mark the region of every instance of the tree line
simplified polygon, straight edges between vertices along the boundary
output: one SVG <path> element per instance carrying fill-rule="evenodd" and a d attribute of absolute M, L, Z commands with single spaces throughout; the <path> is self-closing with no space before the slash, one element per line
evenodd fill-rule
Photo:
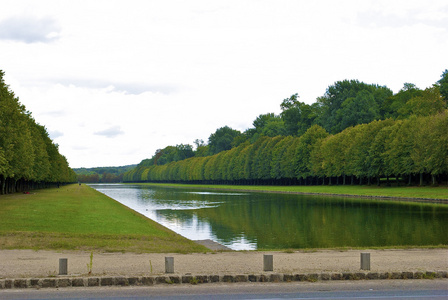
<path fill-rule="evenodd" d="M 76 174 L 69 166 L 65 157 L 59 153 L 58 146 L 51 140 L 45 127 L 37 123 L 6 84 L 3 78 L 5 73 L 0 69 L 0 194 L 4 194 L 25 191 L 32 189 L 58 185 L 63 183 L 76 182 Z"/>
<path fill-rule="evenodd" d="M 195 140 L 196 150 L 190 145 L 176 145 L 157 150 L 152 158 L 144 160 L 134 169 L 124 174 L 123 181 L 137 181 L 248 184 L 329 184 L 380 183 L 382 178 L 394 178 L 400 182 L 423 184 L 427 179 L 434 184 L 447 178 L 448 170 L 448 121 L 447 111 L 448 89 L 448 70 L 444 71 L 439 81 L 429 88 L 422 90 L 408 83 L 396 94 L 386 87 L 366 84 L 355 80 L 340 81 L 329 87 L 324 95 L 311 105 L 298 101 L 297 93 L 282 101 L 280 116 L 270 113 L 258 116 L 253 123 L 254 127 L 242 133 L 227 126 L 220 128 L 210 135 L 207 145 L 201 140 Z"/>
<path fill-rule="evenodd" d="M 106 167 L 84 168 L 75 168 L 73 169 L 77 175 L 78 182 L 87 183 L 117 183 L 122 182 L 124 173 L 134 168 L 137 165 L 126 165 L 128 166 L 112 167 Z"/>
<path fill-rule="evenodd" d="M 206 183 L 249 184 L 379 184 L 382 177 L 393 177 L 409 184 L 416 180 L 420 185 L 429 179 L 434 184 L 447 179 L 448 169 L 448 112 L 446 111 L 426 117 L 414 116 L 405 120 L 382 120 L 350 127 L 335 135 L 331 135 L 319 125 L 313 125 L 301 137 L 283 136 L 269 137 L 265 136 L 252 143 L 246 142 L 238 146 L 211 156 L 201 157 L 193 157 L 183 160 L 162 165 L 140 166 L 125 174 L 124 181 L 131 181 Z"/>

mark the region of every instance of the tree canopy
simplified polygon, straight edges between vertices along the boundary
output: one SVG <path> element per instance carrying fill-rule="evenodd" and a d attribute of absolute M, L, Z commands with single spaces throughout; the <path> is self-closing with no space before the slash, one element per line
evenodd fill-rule
<path fill-rule="evenodd" d="M 417 178 L 421 185 L 423 178 L 431 177 L 432 182 L 446 180 L 448 160 L 446 137 L 448 70 L 444 70 L 440 80 L 433 85 L 423 90 L 410 83 L 405 83 L 402 89 L 395 94 L 387 87 L 353 80 L 338 81 L 328 87 L 325 93 L 312 104 L 300 102 L 298 92 L 283 100 L 280 105 L 281 111 L 279 115 L 272 113 L 260 114 L 253 122 L 253 128 L 246 129 L 243 133 L 227 126 L 219 128 L 210 136 L 207 145 L 201 140 L 195 140 L 196 150 L 186 159 L 172 160 L 162 168 L 153 163 L 158 153 L 151 160 L 150 164 L 142 162 L 137 168 L 123 176 L 126 181 L 174 181 L 197 182 L 258 183 L 328 183 L 380 182 L 381 177 L 407 178 L 408 183 Z"/>
<path fill-rule="evenodd" d="M 76 181 L 76 174 L 69 166 L 65 157 L 59 153 L 58 145 L 53 143 L 48 134 L 45 127 L 37 123 L 11 90 L 4 80 L 4 72 L 0 70 L 0 194 L 11 193 L 38 187 L 44 187 L 53 184 L 72 182 Z"/>

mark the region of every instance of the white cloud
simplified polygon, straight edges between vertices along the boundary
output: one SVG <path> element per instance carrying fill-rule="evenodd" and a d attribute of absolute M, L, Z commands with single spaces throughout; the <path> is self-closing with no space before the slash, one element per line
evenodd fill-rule
<path fill-rule="evenodd" d="M 113 126 L 111 127 L 100 131 L 94 132 L 95 135 L 104 136 L 108 138 L 114 138 L 125 133 L 121 130 L 120 126 Z"/>
<path fill-rule="evenodd" d="M 60 27 L 57 21 L 51 17 L 38 18 L 29 14 L 28 16 L 13 16 L 0 21 L 0 39 L 23 42 L 26 43 L 36 43 L 41 42 L 45 43 L 52 42 L 58 39 L 60 34 Z"/>

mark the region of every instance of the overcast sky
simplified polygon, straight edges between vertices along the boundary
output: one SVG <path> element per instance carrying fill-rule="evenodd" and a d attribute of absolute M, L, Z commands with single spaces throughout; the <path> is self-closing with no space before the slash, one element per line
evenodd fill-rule
<path fill-rule="evenodd" d="M 297 92 L 302 102 L 311 103 L 324 94 L 328 86 L 339 80 L 352 79 L 387 86 L 397 93 L 407 81 L 423 89 L 435 83 L 448 66 L 448 4 L 446 0 L 323 1 L 315 0 L 229 1 L 225 0 L 151 1 L 86 1 L 2 0 L 0 12 L 0 69 L 6 73 L 5 80 L 38 122 L 46 127 L 50 135 L 72 167 L 118 166 L 137 163 L 152 156 L 156 149 L 178 144 L 192 144 L 195 139 L 206 140 L 216 129 L 226 125 L 242 131 L 250 127 L 258 115 L 271 112 L 278 113 L 283 99 Z"/>

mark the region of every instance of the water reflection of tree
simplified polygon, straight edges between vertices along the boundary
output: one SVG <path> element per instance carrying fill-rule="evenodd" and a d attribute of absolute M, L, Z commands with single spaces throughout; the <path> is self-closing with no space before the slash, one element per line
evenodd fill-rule
<path fill-rule="evenodd" d="M 348 247 L 390 246 L 397 245 L 435 245 L 448 243 L 448 237 L 444 229 L 448 224 L 448 207 L 442 205 L 415 203 L 407 203 L 361 199 L 273 194 L 219 195 L 188 193 L 183 190 L 171 189 L 156 189 L 140 200 L 152 205 L 201 209 L 158 210 L 157 214 L 170 222 L 193 226 L 196 216 L 198 224 L 209 224 L 213 235 L 223 242 L 230 243 L 243 236 L 250 242 L 257 241 L 258 248 L 274 249 L 285 248 Z"/>
<path fill-rule="evenodd" d="M 197 211 L 199 218 L 206 217 L 210 223 L 214 234 L 220 239 L 225 240 L 230 239 L 232 234 L 245 234 L 249 240 L 258 240 L 258 248 L 294 248 L 376 246 L 409 245 L 435 245 L 448 243 L 448 238 L 443 228 L 447 225 L 448 208 L 434 210 L 430 205 L 402 203 L 394 203 L 366 200 L 323 198 L 314 198 L 310 201 L 300 197 L 295 199 L 281 199 L 233 202 L 232 205 L 222 205 L 214 209 L 202 210 Z"/>

